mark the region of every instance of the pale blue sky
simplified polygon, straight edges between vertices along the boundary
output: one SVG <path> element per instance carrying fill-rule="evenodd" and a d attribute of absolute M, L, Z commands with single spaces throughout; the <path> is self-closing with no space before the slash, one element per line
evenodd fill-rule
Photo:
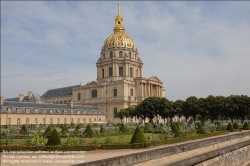
<path fill-rule="evenodd" d="M 216 95 L 245 94 L 250 96 L 250 18 L 250 2 L 244 1 L 239 2 L 231 1 L 210 2 L 206 1 L 160 1 L 156 2 L 150 1 L 121 1 L 121 14 L 124 19 L 124 24 L 127 34 L 134 39 L 143 63 L 143 76 L 148 77 L 156 75 L 163 81 L 166 89 L 166 97 L 171 100 L 185 99 L 190 96 L 205 97 L 211 94 Z M 96 62 L 100 55 L 101 48 L 105 40 L 113 31 L 115 17 L 117 13 L 117 2 L 113 1 L 104 2 L 96 1 L 77 1 L 73 2 L 67 1 L 25 1 L 21 2 L 15 1 L 3 1 L 1 7 L 1 95 L 6 98 L 13 97 L 32 91 L 41 95 L 49 88 L 56 88 L 80 84 L 85 84 L 96 79 Z"/>

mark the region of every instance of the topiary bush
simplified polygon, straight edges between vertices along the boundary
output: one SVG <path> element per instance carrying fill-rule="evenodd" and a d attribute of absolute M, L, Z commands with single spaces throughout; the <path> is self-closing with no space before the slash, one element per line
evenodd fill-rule
<path fill-rule="evenodd" d="M 204 129 L 201 124 L 202 123 L 197 123 L 197 133 L 200 134 L 206 134 L 206 133 Z"/>
<path fill-rule="evenodd" d="M 235 122 L 233 126 L 235 130 L 236 129 L 240 129 L 240 128 L 237 122 Z"/>
<path fill-rule="evenodd" d="M 51 135 L 52 131 L 52 129 L 51 125 L 49 125 L 43 134 L 43 137 L 47 138 Z"/>
<path fill-rule="evenodd" d="M 175 123 L 172 123 L 171 126 L 171 128 L 174 134 L 174 137 L 179 137 L 180 136 L 180 132 L 178 128 Z"/>
<path fill-rule="evenodd" d="M 122 123 L 120 129 L 121 132 L 128 132 L 128 130 L 126 126 Z"/>
<path fill-rule="evenodd" d="M 146 144 L 147 141 L 146 138 L 141 130 L 139 126 L 137 126 L 137 127 L 130 142 L 130 144 L 139 143 Z"/>
<path fill-rule="evenodd" d="M 55 145 L 61 145 L 61 141 L 56 129 L 54 129 L 49 137 L 49 138 L 46 145 L 48 146 Z"/>
<path fill-rule="evenodd" d="M 250 130 L 250 126 L 246 121 L 243 126 L 243 130 Z"/>
<path fill-rule="evenodd" d="M 226 130 L 233 132 L 234 130 L 234 128 L 231 123 L 228 123 Z"/>
<path fill-rule="evenodd" d="M 89 138 L 93 137 L 94 133 L 94 132 L 91 127 L 89 123 L 83 133 L 84 137 L 89 137 Z"/>
<path fill-rule="evenodd" d="M 27 125 L 23 125 L 20 130 L 21 135 L 22 134 L 24 134 L 28 133 L 26 126 Z"/>

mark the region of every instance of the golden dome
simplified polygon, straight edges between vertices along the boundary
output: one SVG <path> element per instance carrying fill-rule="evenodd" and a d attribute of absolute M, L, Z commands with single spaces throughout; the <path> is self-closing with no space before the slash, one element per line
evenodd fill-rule
<path fill-rule="evenodd" d="M 120 4 L 118 4 L 118 14 L 115 19 L 115 22 L 114 33 L 109 36 L 105 41 L 103 47 L 104 48 L 112 48 L 116 47 L 127 48 L 135 48 L 135 44 L 132 38 L 128 36 L 128 35 L 124 33 L 125 29 L 123 26 L 123 19 L 121 15 L 120 17 Z"/>

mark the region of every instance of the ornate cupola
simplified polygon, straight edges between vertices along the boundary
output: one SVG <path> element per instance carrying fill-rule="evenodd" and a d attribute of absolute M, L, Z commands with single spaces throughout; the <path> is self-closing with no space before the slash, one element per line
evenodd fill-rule
<path fill-rule="evenodd" d="M 97 81 L 108 81 L 113 80 L 111 81 L 122 80 L 132 80 L 136 77 L 141 77 L 142 73 L 141 69 L 143 64 L 138 56 L 138 52 L 134 42 L 132 38 L 125 33 L 125 29 L 123 25 L 123 18 L 120 13 L 120 4 L 118 4 L 118 13 L 115 19 L 115 27 L 113 28 L 113 32 L 105 41 L 102 48 L 100 57 L 96 63 L 97 69 Z"/>

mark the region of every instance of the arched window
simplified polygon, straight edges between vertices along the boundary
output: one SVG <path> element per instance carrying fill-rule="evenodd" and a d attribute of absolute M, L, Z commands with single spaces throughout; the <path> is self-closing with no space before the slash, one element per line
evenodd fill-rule
<path fill-rule="evenodd" d="M 103 59 L 105 59 L 105 52 L 103 55 Z"/>
<path fill-rule="evenodd" d="M 97 90 L 93 90 L 91 91 L 92 95 L 92 99 L 93 98 L 97 97 Z"/>
<path fill-rule="evenodd" d="M 129 52 L 129 58 L 131 58 L 131 52 Z"/>
<path fill-rule="evenodd" d="M 121 59 L 122 55 L 122 51 L 119 52 L 119 56 Z"/>
<path fill-rule="evenodd" d="M 110 52 L 110 58 L 113 58 L 113 52 Z"/>

